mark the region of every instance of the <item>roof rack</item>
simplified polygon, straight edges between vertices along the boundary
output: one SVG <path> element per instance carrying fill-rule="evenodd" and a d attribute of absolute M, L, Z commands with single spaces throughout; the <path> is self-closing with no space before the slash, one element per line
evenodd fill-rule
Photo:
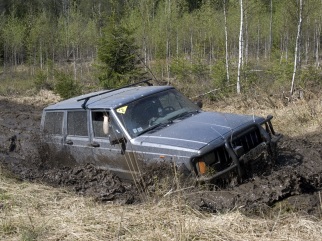
<path fill-rule="evenodd" d="M 86 105 L 88 101 L 90 98 L 98 96 L 115 91 L 125 88 L 135 86 L 139 84 L 144 83 L 148 85 L 148 86 L 152 86 L 152 85 L 149 81 L 153 79 L 151 78 L 144 80 L 128 85 L 124 86 L 114 89 L 105 91 L 98 94 L 96 94 L 82 98 L 81 98 L 76 101 L 80 101 L 84 100 L 84 103 L 80 106 L 84 109 L 86 109 Z"/>

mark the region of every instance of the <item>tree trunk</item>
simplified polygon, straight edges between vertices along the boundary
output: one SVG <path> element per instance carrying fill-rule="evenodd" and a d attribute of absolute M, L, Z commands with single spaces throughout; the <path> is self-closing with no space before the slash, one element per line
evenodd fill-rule
<path fill-rule="evenodd" d="M 303 4 L 302 0 L 300 0 L 299 3 L 300 4 L 299 9 L 299 18 L 297 31 L 296 44 L 295 49 L 294 64 L 293 75 L 292 77 L 291 90 L 290 89 L 291 96 L 294 92 L 295 80 L 297 68 L 298 62 L 298 58 L 300 46 L 301 29 L 302 25 L 302 18 Z"/>
<path fill-rule="evenodd" d="M 243 40 L 246 40 L 244 41 L 243 41 L 244 47 L 242 49 L 243 54 L 244 52 L 243 56 L 244 56 L 242 60 L 242 66 L 244 66 L 245 62 L 247 65 L 248 59 L 249 43 L 248 25 L 247 17 L 247 11 L 245 11 L 245 20 L 246 18 L 245 25 L 245 38 L 243 33 Z"/>
<path fill-rule="evenodd" d="M 258 19 L 257 32 L 257 43 L 256 58 L 257 62 L 259 62 L 260 46 L 260 24 Z"/>
<path fill-rule="evenodd" d="M 269 52 L 268 58 L 270 59 L 270 57 L 272 49 L 272 30 L 273 14 L 273 0 L 270 0 L 270 26 L 269 41 L 269 48 L 268 52 Z"/>
<path fill-rule="evenodd" d="M 315 39 L 316 43 L 315 52 L 315 62 L 316 68 L 319 68 L 319 52 L 320 42 L 321 28 L 320 24 L 317 24 L 316 22 L 316 35 Z"/>
<path fill-rule="evenodd" d="M 190 61 L 192 64 L 193 54 L 193 37 L 192 30 L 190 30 L 191 34 L 190 32 Z"/>
<path fill-rule="evenodd" d="M 288 58 L 288 42 L 289 38 L 288 35 L 288 31 L 286 31 L 285 46 L 285 59 L 287 62 Z"/>
<path fill-rule="evenodd" d="M 229 64 L 228 47 L 228 38 L 227 21 L 226 4 L 226 0 L 224 0 L 224 23 L 225 27 L 224 25 L 225 33 L 225 53 L 226 69 L 226 75 L 227 81 L 229 84 Z"/>
<path fill-rule="evenodd" d="M 179 31 L 177 26 L 176 37 L 176 58 L 180 57 L 179 56 Z"/>
<path fill-rule="evenodd" d="M 73 51 L 73 64 L 74 76 L 75 84 L 77 79 L 77 75 L 76 60 L 76 50 L 74 46 Z"/>
<path fill-rule="evenodd" d="M 42 49 L 42 45 L 40 42 L 40 51 L 39 49 L 40 53 L 40 69 L 43 70 L 43 62 Z"/>
<path fill-rule="evenodd" d="M 243 0 L 240 0 L 240 24 L 239 41 L 239 58 L 238 65 L 237 82 L 237 93 L 240 94 L 241 92 L 240 78 L 242 62 L 243 46 Z"/>
<path fill-rule="evenodd" d="M 307 66 L 309 59 L 309 54 L 310 42 L 309 33 L 307 33 L 307 37 L 305 45 L 305 63 Z"/>

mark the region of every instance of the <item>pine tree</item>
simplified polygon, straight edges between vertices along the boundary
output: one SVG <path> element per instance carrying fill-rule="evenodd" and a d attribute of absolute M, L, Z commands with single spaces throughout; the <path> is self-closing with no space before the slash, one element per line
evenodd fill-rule
<path fill-rule="evenodd" d="M 138 48 L 135 44 L 133 36 L 132 37 L 133 32 L 127 28 L 122 26 L 117 26 L 113 25 L 112 29 L 106 29 L 103 33 L 103 35 L 99 43 L 98 53 L 98 57 L 101 63 L 99 66 L 99 78 L 101 85 L 105 88 L 112 88 L 119 87 L 123 85 L 128 84 L 138 79 L 144 75 L 140 66 L 139 65 L 140 61 L 138 53 Z"/>

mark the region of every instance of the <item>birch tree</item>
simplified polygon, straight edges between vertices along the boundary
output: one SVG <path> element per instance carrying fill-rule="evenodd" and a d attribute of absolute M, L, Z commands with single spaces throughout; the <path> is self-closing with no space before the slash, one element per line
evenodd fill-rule
<path fill-rule="evenodd" d="M 300 47 L 301 47 L 300 42 L 301 33 L 302 23 L 303 2 L 303 1 L 304 0 L 299 0 L 299 15 L 297 31 L 296 41 L 294 57 L 294 65 L 292 78 L 291 89 L 290 91 L 291 95 L 294 93 L 295 80 L 298 63 L 298 59 Z"/>
<path fill-rule="evenodd" d="M 15 66 L 15 67 L 23 62 L 23 56 L 24 50 L 23 52 L 25 34 L 26 32 L 26 27 L 24 22 L 16 17 L 13 12 L 12 14 L 8 19 L 2 30 L 2 34 L 4 42 L 4 59 Z"/>
<path fill-rule="evenodd" d="M 272 37 L 273 33 L 271 32 L 273 32 L 272 28 L 273 24 L 273 0 L 270 0 L 270 21 L 269 25 L 270 23 L 269 30 L 269 59 L 270 59 L 272 48 Z"/>
<path fill-rule="evenodd" d="M 226 74 L 227 82 L 229 82 L 229 61 L 228 44 L 228 38 L 227 21 L 227 13 L 226 9 L 227 5 L 226 4 L 226 0 L 224 0 L 223 11 L 224 9 L 224 23 L 225 39 L 225 58 L 226 70 Z"/>
<path fill-rule="evenodd" d="M 239 53 L 238 62 L 237 79 L 237 93 L 240 94 L 241 92 L 240 77 L 242 64 L 243 48 L 243 13 L 243 0 L 240 0 L 240 22 L 239 39 Z"/>

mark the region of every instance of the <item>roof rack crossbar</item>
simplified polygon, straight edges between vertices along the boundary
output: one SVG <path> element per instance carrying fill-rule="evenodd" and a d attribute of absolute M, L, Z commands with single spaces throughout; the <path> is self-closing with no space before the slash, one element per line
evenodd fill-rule
<path fill-rule="evenodd" d="M 86 109 L 86 105 L 90 98 L 98 96 L 115 91 L 125 88 L 135 86 L 139 84 L 144 83 L 148 85 L 148 86 L 152 86 L 152 84 L 148 82 L 153 79 L 151 78 L 144 80 L 128 85 L 117 88 L 116 89 L 108 90 L 98 94 L 96 94 L 82 98 L 81 98 L 76 101 L 80 101 L 84 100 L 84 103 L 80 106 L 84 109 Z"/>

